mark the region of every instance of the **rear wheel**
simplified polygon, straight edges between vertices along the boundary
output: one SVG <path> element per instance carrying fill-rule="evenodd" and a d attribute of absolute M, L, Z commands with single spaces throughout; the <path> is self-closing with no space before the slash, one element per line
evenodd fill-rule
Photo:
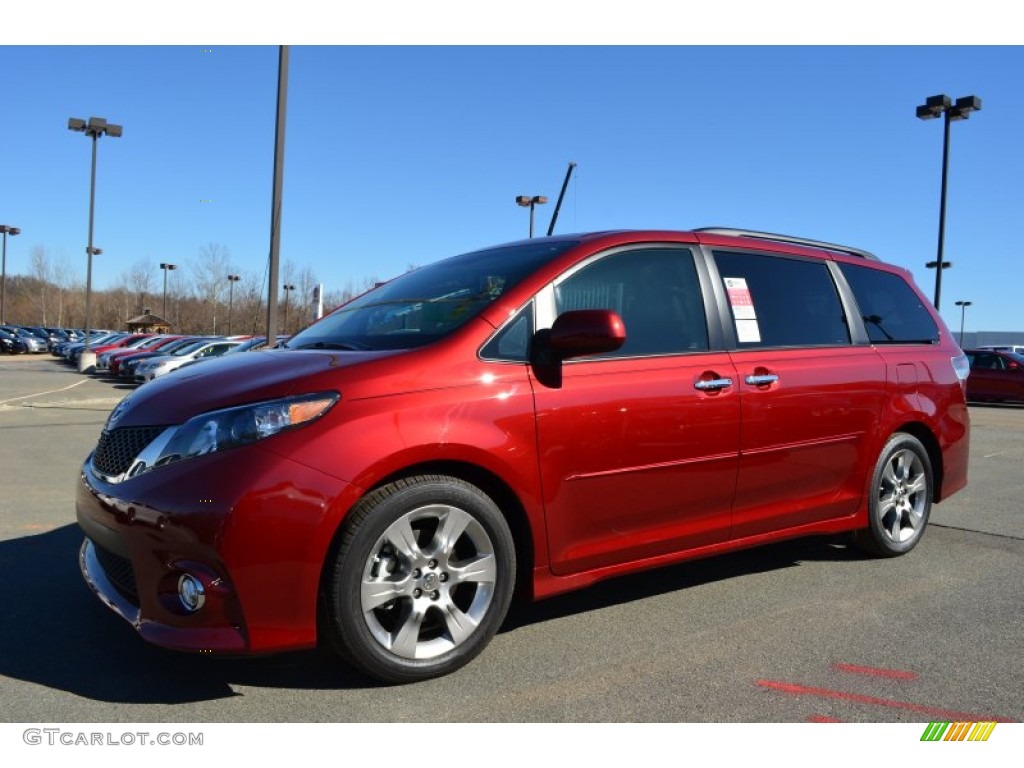
<path fill-rule="evenodd" d="M 933 472 L 927 451 L 918 439 L 906 433 L 897 433 L 891 437 L 881 453 L 873 473 L 869 501 L 869 527 L 857 533 L 857 542 L 865 549 L 875 554 L 888 557 L 900 555 L 910 551 L 922 537 L 929 518 L 933 494 Z"/>
<path fill-rule="evenodd" d="M 364 672 L 385 682 L 404 683 L 440 676 L 460 668 L 478 655 L 493 637 L 507 612 L 515 580 L 515 548 L 506 520 L 494 502 L 477 487 L 456 478 L 440 476 L 416 476 L 392 483 L 369 494 L 352 512 L 339 540 L 325 587 L 327 631 L 336 649 Z"/>

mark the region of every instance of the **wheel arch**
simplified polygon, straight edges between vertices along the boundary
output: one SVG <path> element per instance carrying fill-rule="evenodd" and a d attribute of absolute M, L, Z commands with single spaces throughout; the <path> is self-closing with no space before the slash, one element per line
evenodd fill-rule
<path fill-rule="evenodd" d="M 919 440 L 927 452 L 931 466 L 933 483 L 933 495 L 932 502 L 936 503 L 942 500 L 943 496 L 942 490 L 943 486 L 944 470 L 941 446 L 934 432 L 926 425 L 920 422 L 907 422 L 895 429 L 893 434 L 898 433 L 908 434 Z"/>
<path fill-rule="evenodd" d="M 517 562 L 514 600 L 532 600 L 534 592 L 532 579 L 535 561 L 536 540 L 534 536 L 535 532 L 523 503 L 508 483 L 494 473 L 476 464 L 454 460 L 438 460 L 412 464 L 381 478 L 360 495 L 361 499 L 383 486 L 405 478 L 421 475 L 442 475 L 462 480 L 475 486 L 491 498 L 505 517 L 514 541 Z M 319 592 L 322 597 L 332 555 L 338 546 L 349 516 L 347 512 L 339 523 L 321 566 Z M 318 626 L 323 618 L 318 607 Z M 359 503 L 357 499 L 349 511 Z M 317 635 L 321 634 L 319 625 Z"/>

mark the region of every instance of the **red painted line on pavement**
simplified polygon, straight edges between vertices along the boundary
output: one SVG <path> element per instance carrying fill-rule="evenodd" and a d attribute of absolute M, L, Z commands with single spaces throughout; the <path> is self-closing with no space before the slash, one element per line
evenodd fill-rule
<path fill-rule="evenodd" d="M 893 679 L 910 680 L 914 680 L 918 678 L 917 673 L 906 671 L 894 670 L 861 666 L 843 663 L 835 663 L 831 666 L 839 671 L 878 677 L 883 677 Z"/>
<path fill-rule="evenodd" d="M 762 687 L 796 695 L 810 695 L 884 707 L 902 709 L 950 721 L 976 721 L 1015 722 L 1011 719 L 953 711 L 935 707 L 833 690 L 767 680 L 756 680 L 756 684 Z"/>
<path fill-rule="evenodd" d="M 832 717 L 820 715 L 812 715 L 807 718 L 807 722 L 822 723 L 841 723 L 845 721 L 843 721 Z"/>

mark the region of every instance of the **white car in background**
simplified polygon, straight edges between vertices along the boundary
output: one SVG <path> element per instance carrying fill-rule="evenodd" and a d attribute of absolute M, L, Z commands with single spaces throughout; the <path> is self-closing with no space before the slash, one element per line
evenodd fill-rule
<path fill-rule="evenodd" d="M 1024 345 L 1014 344 L 1005 344 L 1003 345 L 983 345 L 973 348 L 978 350 L 1010 352 L 1017 354 L 1024 354 Z"/>
<path fill-rule="evenodd" d="M 144 383 L 164 375 L 176 369 L 189 362 L 220 356 L 243 342 L 225 338 L 200 340 L 185 346 L 170 355 L 154 357 L 140 364 L 135 370 L 135 380 Z"/>

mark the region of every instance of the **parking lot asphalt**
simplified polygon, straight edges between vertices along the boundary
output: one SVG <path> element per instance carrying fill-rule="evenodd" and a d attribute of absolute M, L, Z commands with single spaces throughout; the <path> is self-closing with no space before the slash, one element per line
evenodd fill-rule
<path fill-rule="evenodd" d="M 229 660 L 181 655 L 148 646 L 90 595 L 77 570 L 76 553 L 82 538 L 74 522 L 73 492 L 81 462 L 94 444 L 107 414 L 133 386 L 87 376 L 48 356 L 0 358 L 0 616 L 0 690 L 7 722 L 340 722 L 421 721 L 426 710 L 438 721 L 473 722 L 801 722 L 812 720 L 911 722 L 1024 718 L 1024 614 L 1021 610 L 1024 578 L 1024 406 L 972 406 L 972 445 L 969 488 L 933 508 L 930 530 L 912 554 L 891 560 L 869 559 L 838 540 L 800 540 L 622 578 L 517 610 L 481 658 L 450 677 L 398 688 L 382 688 L 320 651 L 256 659 Z"/>

